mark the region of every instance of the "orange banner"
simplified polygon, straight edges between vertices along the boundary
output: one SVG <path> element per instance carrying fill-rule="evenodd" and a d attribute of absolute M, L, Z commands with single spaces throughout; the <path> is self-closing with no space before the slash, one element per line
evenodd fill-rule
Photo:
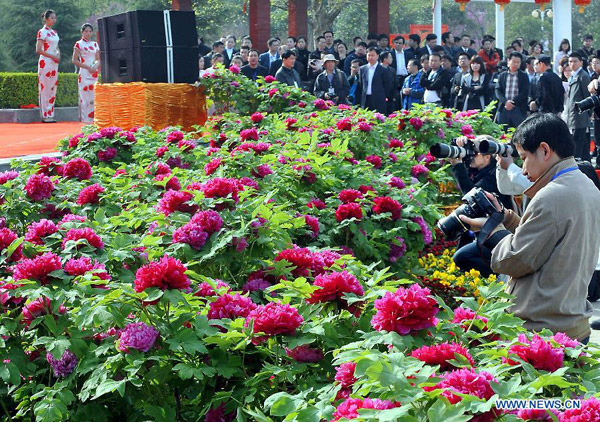
<path fill-rule="evenodd" d="M 156 130 L 169 126 L 180 126 L 187 131 L 192 130 L 193 125 L 203 125 L 207 119 L 206 99 L 202 89 L 188 84 L 148 83 L 135 82 L 124 84 L 120 83 L 108 84 L 97 84 L 95 88 L 95 124 L 100 128 L 112 126 L 118 126 L 126 129 L 136 126 L 149 126 Z"/>

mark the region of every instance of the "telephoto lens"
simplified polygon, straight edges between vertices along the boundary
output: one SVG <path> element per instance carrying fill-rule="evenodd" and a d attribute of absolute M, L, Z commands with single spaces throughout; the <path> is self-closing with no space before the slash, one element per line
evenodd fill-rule
<path fill-rule="evenodd" d="M 496 209 L 492 202 L 488 199 L 483 189 L 477 187 L 470 190 L 462 199 L 464 203 L 457 208 L 449 215 L 439 220 L 437 226 L 442 232 L 447 239 L 457 239 L 463 233 L 470 229 L 469 225 L 460 220 L 460 214 L 472 218 L 482 217 L 491 215 Z"/>
<path fill-rule="evenodd" d="M 486 140 L 482 140 L 479 144 L 479 152 L 482 154 L 488 154 L 493 155 L 497 154 L 501 156 L 506 157 L 510 156 L 517 157 L 518 155 L 516 149 L 513 145 L 509 144 L 498 143 L 493 141 Z"/>
<path fill-rule="evenodd" d="M 462 147 L 440 143 L 437 143 L 430 147 L 430 151 L 431 155 L 437 158 L 448 158 L 452 159 L 459 158 L 464 158 L 470 155 L 472 155 L 468 149 Z"/>
<path fill-rule="evenodd" d="M 579 102 L 575 103 L 576 108 L 579 113 L 582 113 L 586 111 L 591 109 L 595 109 L 600 107 L 600 97 L 597 95 L 593 95 Z"/>

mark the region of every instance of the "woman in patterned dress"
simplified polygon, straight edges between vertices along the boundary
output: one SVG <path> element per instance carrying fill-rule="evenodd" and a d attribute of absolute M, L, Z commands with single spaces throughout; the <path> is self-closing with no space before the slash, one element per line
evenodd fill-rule
<path fill-rule="evenodd" d="M 81 27 L 82 39 L 75 43 L 74 48 L 72 61 L 79 69 L 78 85 L 79 93 L 79 113 L 80 121 L 88 123 L 93 122 L 94 114 L 94 85 L 98 79 L 98 71 L 100 64 L 100 54 L 98 44 L 92 40 L 93 28 L 91 24 L 87 23 Z"/>
<path fill-rule="evenodd" d="M 40 55 L 38 63 L 38 76 L 39 104 L 42 122 L 49 123 L 54 123 L 54 107 L 58 82 L 58 68 L 60 60 L 59 37 L 56 31 L 52 29 L 56 22 L 56 14 L 53 10 L 48 10 L 43 13 L 42 18 L 44 22 L 44 27 L 37 32 L 36 53 Z"/>

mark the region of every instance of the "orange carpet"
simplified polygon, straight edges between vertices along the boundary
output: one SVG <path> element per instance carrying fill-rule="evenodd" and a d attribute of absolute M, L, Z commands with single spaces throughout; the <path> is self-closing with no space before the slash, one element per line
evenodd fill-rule
<path fill-rule="evenodd" d="M 79 122 L 61 122 L 50 124 L 46 124 L 40 123 L 23 124 L 19 123 L 0 123 L 0 158 L 8 158 L 33 154 L 41 154 L 56 151 L 59 140 L 68 136 L 72 136 L 80 131 L 84 124 Z"/>

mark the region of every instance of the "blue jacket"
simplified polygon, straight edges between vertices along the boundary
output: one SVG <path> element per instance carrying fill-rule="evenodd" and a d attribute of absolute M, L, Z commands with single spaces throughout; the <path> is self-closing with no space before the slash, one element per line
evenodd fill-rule
<path fill-rule="evenodd" d="M 262 53 L 259 57 L 259 64 L 264 67 L 268 69 L 270 69 L 270 64 L 271 66 L 270 59 L 270 55 L 268 51 L 264 53 Z M 276 55 L 276 59 L 280 59 L 281 58 L 278 51 L 277 51 Z"/>
<path fill-rule="evenodd" d="M 403 96 L 402 101 L 402 105 L 403 109 L 411 109 L 413 104 L 421 104 L 423 101 L 424 92 L 424 88 L 420 85 L 420 81 L 423 74 L 423 70 L 419 70 L 419 72 L 415 75 L 410 75 L 404 79 L 403 88 L 411 88 L 411 94 L 407 96 Z"/>

